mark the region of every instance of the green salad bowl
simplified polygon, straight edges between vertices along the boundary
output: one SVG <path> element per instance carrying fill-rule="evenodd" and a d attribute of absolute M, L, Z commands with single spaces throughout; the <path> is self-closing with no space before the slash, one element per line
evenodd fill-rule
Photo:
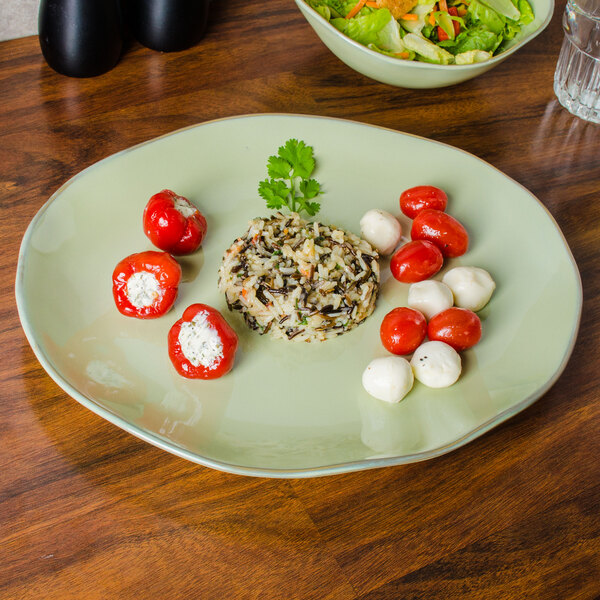
<path fill-rule="evenodd" d="M 303 0 L 295 0 L 298 7 L 319 38 L 341 61 L 354 70 L 369 78 L 392 86 L 415 89 L 427 89 L 444 87 L 458 84 L 483 74 L 507 59 L 544 30 L 551 20 L 554 10 L 554 0 L 529 0 L 535 15 L 534 21 L 523 27 L 520 33 L 508 43 L 503 51 L 485 62 L 462 65 L 444 65 L 415 61 L 404 60 L 382 54 L 359 43 L 342 33 Z"/>

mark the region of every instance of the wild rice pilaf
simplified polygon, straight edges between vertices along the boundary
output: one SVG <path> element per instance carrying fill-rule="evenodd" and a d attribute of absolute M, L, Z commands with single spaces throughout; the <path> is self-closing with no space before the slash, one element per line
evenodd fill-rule
<path fill-rule="evenodd" d="M 269 218 L 252 220 L 246 233 L 235 241 L 225 254 L 219 272 L 219 289 L 224 292 L 229 309 L 239 311 L 251 328 L 274 337 L 300 341 L 324 340 L 346 332 L 360 323 L 373 312 L 379 287 L 379 274 L 378 253 L 366 241 L 351 233 L 335 227 L 302 220 L 296 212 L 286 216 L 278 213 Z"/>

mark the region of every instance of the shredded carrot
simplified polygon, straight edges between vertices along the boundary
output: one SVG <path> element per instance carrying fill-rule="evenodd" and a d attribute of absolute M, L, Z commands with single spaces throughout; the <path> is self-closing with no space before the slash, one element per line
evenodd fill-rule
<path fill-rule="evenodd" d="M 245 298 L 243 299 L 247 299 L 248 295 L 248 290 L 245 288 L 243 288 L 242 291 L 242 296 Z"/>
<path fill-rule="evenodd" d="M 405 13 L 401 18 L 402 20 L 409 21 L 414 21 L 418 20 L 418 15 L 413 13 Z"/>
<path fill-rule="evenodd" d="M 439 7 L 440 11 L 443 11 L 448 12 L 447 0 L 439 0 Z"/>
<path fill-rule="evenodd" d="M 345 18 L 348 19 L 353 18 L 363 7 L 366 3 L 366 0 L 358 0 L 358 1 L 348 13 Z"/>
<path fill-rule="evenodd" d="M 429 24 L 433 26 L 434 26 L 436 22 L 435 17 L 433 12 L 432 11 L 429 15 L 428 20 Z"/>
<path fill-rule="evenodd" d="M 459 6 L 457 10 L 458 16 L 462 17 L 466 15 L 468 11 L 466 7 L 462 5 L 460 6 Z"/>
<path fill-rule="evenodd" d="M 377 2 L 375 1 L 367 1 L 364 5 L 370 8 L 379 8 L 379 6 Z"/>
<path fill-rule="evenodd" d="M 402 52 L 396 53 L 396 56 L 403 59 L 408 59 L 410 56 L 409 52 L 404 51 Z"/>

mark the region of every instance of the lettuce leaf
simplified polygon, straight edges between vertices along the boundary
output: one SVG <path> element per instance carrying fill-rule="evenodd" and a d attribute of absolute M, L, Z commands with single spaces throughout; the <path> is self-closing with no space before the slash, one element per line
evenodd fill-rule
<path fill-rule="evenodd" d="M 373 44 L 378 47 L 391 52 L 402 52 L 405 48 L 400 35 L 399 25 L 388 9 L 378 9 L 351 19 L 332 19 L 331 23 L 343 33 L 352 39 L 366 46 Z"/>
<path fill-rule="evenodd" d="M 392 52 L 402 52 L 406 49 L 401 37 L 399 23 L 394 19 L 390 12 L 390 19 L 388 22 L 378 34 L 377 39 L 377 45 L 384 50 Z"/>
<path fill-rule="evenodd" d="M 411 33 L 420 33 L 426 25 L 426 16 L 434 9 L 435 3 L 428 0 L 425 0 L 414 7 L 411 13 L 417 15 L 417 19 L 408 21 L 406 20 L 400 20 L 403 29 Z"/>
<path fill-rule="evenodd" d="M 518 23 L 522 26 L 527 25 L 534 21 L 534 13 L 530 3 L 526 0 L 519 0 L 518 5 L 518 9 L 520 12 L 520 17 Z"/>
<path fill-rule="evenodd" d="M 484 4 L 485 4 L 493 10 L 500 14 L 502 16 L 508 18 L 512 20 L 518 20 L 520 16 L 519 10 L 515 4 L 509 0 L 482 0 Z"/>
<path fill-rule="evenodd" d="M 368 48 L 381 54 L 393 57 L 393 58 L 405 60 L 415 60 L 416 56 L 415 53 L 409 50 L 404 45 L 404 49 L 401 52 L 407 53 L 407 57 L 405 58 L 398 56 L 398 51 L 388 51 L 381 48 L 371 43 Z"/>
<path fill-rule="evenodd" d="M 488 6 L 477 0 L 472 0 L 469 6 L 467 14 L 469 19 L 474 23 L 479 23 L 484 25 L 493 32 L 498 35 L 504 31 L 506 19 L 504 18 Z"/>
<path fill-rule="evenodd" d="M 472 64 L 486 61 L 492 58 L 492 53 L 481 50 L 471 50 L 464 52 L 460 53 L 455 56 L 455 64 L 460 65 Z"/>
<path fill-rule="evenodd" d="M 427 62 L 439 64 L 450 64 L 454 62 L 454 56 L 443 48 L 428 40 L 419 34 L 407 33 L 402 40 L 408 50 L 414 52 L 418 55 L 418 59 Z"/>
<path fill-rule="evenodd" d="M 344 2 L 340 0 L 308 0 L 308 4 L 328 20 L 332 18 L 338 18 L 344 16 L 347 12 Z"/>
<path fill-rule="evenodd" d="M 481 50 L 487 52 L 494 52 L 503 40 L 502 35 L 499 35 L 490 30 L 487 26 L 480 24 L 472 27 L 460 33 L 453 42 L 450 40 L 438 43 L 454 55 L 474 50 Z"/>
<path fill-rule="evenodd" d="M 521 30 L 520 26 L 516 21 L 507 20 L 507 22 L 503 33 L 504 41 L 510 40 L 514 38 Z"/>

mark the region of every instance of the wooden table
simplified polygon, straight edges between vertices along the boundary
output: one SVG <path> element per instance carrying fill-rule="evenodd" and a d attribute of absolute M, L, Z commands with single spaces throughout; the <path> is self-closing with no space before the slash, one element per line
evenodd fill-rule
<path fill-rule="evenodd" d="M 351 71 L 328 52 L 290 1 L 274 0 L 260 4 L 231 0 L 213 4 L 209 32 L 198 47 L 176 54 L 159 54 L 132 42 L 117 67 L 103 76 L 86 80 L 69 79 L 51 71 L 41 57 L 36 36 L 0 44 L 0 208 L 2 217 L 0 365 L 0 597 L 4 599 L 248 598 L 341 599 L 587 599 L 600 598 L 600 351 L 600 256 L 600 127 L 575 119 L 559 106 L 552 91 L 553 72 L 560 45 L 562 0 L 548 29 L 511 59 L 478 79 L 446 89 L 416 92 L 378 84 Z M 457 146 L 488 161 L 531 190 L 552 213 L 564 233 L 582 273 L 584 300 L 580 334 L 567 369 L 546 395 L 519 415 L 456 452 L 422 463 L 315 479 L 285 480 L 250 478 L 214 471 L 179 459 L 132 437 L 83 408 L 54 384 L 38 363 L 20 327 L 14 299 L 14 279 L 20 240 L 32 216 L 64 181 L 103 157 L 177 128 L 220 117 L 259 112 L 288 112 L 343 117 L 413 133 Z"/>

